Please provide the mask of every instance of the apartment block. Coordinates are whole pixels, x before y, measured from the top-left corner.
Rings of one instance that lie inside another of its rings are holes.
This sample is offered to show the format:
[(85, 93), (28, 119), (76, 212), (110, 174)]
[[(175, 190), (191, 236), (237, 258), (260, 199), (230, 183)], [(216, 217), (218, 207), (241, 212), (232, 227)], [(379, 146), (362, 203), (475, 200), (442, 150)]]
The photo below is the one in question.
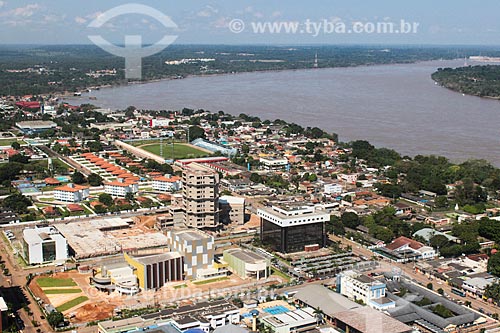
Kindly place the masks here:
[(182, 182), (180, 177), (176, 176), (164, 175), (166, 176), (162, 176), (154, 178), (152, 184), (153, 189), (157, 191), (166, 192), (172, 192), (180, 190), (182, 186)]
[(218, 205), (219, 193), (219, 174), (215, 171), (208, 167), (198, 163), (191, 163), (183, 167), (182, 185), (183, 195), (184, 223), (189, 227), (204, 228), (210, 228), (217, 227), (219, 223), (219, 209)]
[(128, 193), (132, 193), (134, 194), (138, 192), (138, 186), (137, 182), (133, 181), (128, 181), (124, 179), (120, 178), (118, 180), (110, 182), (108, 182), (104, 184), (105, 190), (106, 193), (116, 197), (125, 197)]
[(54, 198), (56, 201), (73, 202), (80, 202), (88, 198), (89, 194), (89, 188), (84, 186), (79, 185), (70, 183), (64, 186), (59, 186), (54, 189)]

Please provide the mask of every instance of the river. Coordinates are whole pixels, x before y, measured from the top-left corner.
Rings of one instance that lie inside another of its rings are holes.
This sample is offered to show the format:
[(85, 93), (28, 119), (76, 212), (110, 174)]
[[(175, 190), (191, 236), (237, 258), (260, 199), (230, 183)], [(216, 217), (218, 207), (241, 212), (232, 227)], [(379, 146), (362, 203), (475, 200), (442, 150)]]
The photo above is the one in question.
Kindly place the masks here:
[(463, 60), (450, 61), (436, 61), (407, 64), (270, 72), (258, 72), (216, 76), (192, 77), (180, 80), (168, 80), (102, 89), (91, 93), (97, 100), (88, 100), (88, 94), (77, 98), (67, 98), (72, 103), (92, 103), (106, 108), (123, 109), (131, 105), (144, 109), (180, 109), (184, 107), (216, 111), (221, 110), (236, 115), (243, 113), (273, 120), (278, 118), (298, 123), (303, 126), (317, 126), (325, 130), (338, 133), (342, 141), (365, 139), (377, 146), (392, 148), (404, 155), (429, 154), (443, 155), (456, 162), (472, 158), (483, 158), (500, 167), (500, 101), (469, 96), (453, 92), (434, 84), (429, 75), (439, 67), (455, 67), (463, 65)]

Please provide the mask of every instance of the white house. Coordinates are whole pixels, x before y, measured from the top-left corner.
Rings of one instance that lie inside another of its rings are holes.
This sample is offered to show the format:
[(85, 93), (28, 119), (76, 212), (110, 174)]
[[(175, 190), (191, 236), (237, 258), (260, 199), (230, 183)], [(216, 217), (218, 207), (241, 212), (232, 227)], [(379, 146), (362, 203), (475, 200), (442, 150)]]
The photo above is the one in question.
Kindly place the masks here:
[(164, 192), (172, 192), (180, 190), (182, 187), (182, 182), (180, 177), (176, 176), (164, 175), (166, 176), (161, 176), (153, 179), (152, 186), (154, 190)]
[(124, 197), (128, 194), (126, 193), (130, 193), (134, 194), (138, 192), (138, 186), (137, 182), (131, 181), (127, 181), (123, 179), (119, 178), (118, 180), (110, 182), (104, 184), (105, 189), (105, 193), (118, 197)]
[(70, 183), (66, 185), (58, 187), (54, 189), (54, 199), (58, 201), (71, 202), (79, 202), (84, 200), (89, 197), (89, 188), (84, 186), (79, 185)]
[(343, 190), (343, 186), (339, 184), (332, 183), (330, 184), (325, 184), (324, 186), (324, 190), (323, 190), (325, 194), (341, 194)]

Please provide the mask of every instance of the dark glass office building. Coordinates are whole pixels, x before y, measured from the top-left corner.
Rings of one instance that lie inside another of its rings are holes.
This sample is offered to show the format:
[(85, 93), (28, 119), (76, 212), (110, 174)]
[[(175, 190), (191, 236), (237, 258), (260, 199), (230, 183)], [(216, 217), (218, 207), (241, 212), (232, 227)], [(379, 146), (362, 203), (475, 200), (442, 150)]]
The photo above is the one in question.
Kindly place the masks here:
[(297, 209), (289, 212), (284, 210), (274, 211), (270, 207), (265, 209), (261, 209), (257, 212), (261, 219), (261, 226), (260, 233), (262, 243), (277, 252), (286, 253), (290, 253), (304, 251), (305, 246), (316, 244), (322, 247), (326, 246), (326, 227), (325, 222), (329, 219), (329, 215), (325, 213), (316, 213), (312, 210)]

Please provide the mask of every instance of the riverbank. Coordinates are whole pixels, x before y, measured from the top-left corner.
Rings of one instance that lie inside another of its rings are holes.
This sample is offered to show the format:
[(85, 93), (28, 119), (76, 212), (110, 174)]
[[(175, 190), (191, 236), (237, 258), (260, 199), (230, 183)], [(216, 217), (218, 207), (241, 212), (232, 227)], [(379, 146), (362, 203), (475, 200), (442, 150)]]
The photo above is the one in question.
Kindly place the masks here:
[[(138, 85), (142, 85), (160, 82), (182, 80), (192, 78), (217, 77), (231, 76), (250, 73), (272, 73), (289, 72), (313, 70), (315, 71), (327, 69), (346, 68), (355, 68), (383, 66), (389, 66), (411, 64), (416, 64), (437, 61), (452, 61), (457, 59), (452, 58), (448, 59), (438, 58), (440, 59), (426, 60), (404, 61), (389, 63), (375, 63), (357, 64), (349, 66), (328, 66), (315, 68), (313, 67), (293, 68), (281, 69), (265, 69), (259, 70), (259, 69), (236, 72), (189, 74), (179, 77), (180, 76), (172, 77), (173, 76), (156, 79), (148, 79), (139, 81), (119, 82), (112, 84), (98, 86), (88, 87), (81, 90), (82, 94), (87, 94), (87, 90), (91, 89), (92, 91), (97, 90), (129, 86)], [(75, 97), (73, 92), (66, 92), (62, 93), (53, 92), (53, 94), (58, 97), (65, 98)]]
[(456, 67), (463, 64), (463, 59), (449, 61), (436, 61), (391, 65), (347, 67), (285, 71), (251, 72), (186, 78), (181, 80), (163, 80), (146, 84), (140, 84), (109, 88), (93, 92), (98, 101), (89, 101), (88, 96), (66, 99), (72, 104), (92, 103), (104, 108), (123, 110), (132, 105), (140, 109), (151, 110), (181, 110), (185, 108), (211, 110), (215, 112), (219, 110), (235, 115), (243, 113), (270, 120), (281, 119), (306, 126), (323, 128), (329, 132), (337, 132), (342, 141), (367, 140), (379, 147), (388, 147), (408, 156), (423, 155), (443, 155), (457, 163), (471, 158), (486, 159), (500, 167), (500, 154), (496, 154), (500, 143), (500, 133), (496, 124), (500, 123), (500, 104), (494, 100), (463, 96), (435, 84), (430, 75), (439, 68)]

